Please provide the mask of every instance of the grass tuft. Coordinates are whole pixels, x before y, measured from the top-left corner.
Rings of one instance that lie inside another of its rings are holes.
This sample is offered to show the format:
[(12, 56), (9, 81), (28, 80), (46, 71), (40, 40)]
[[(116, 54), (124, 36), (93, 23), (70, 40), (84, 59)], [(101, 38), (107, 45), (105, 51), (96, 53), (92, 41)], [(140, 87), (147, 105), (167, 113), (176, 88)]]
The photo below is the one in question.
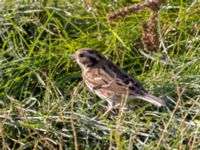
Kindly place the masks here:
[[(163, 4), (159, 12), (158, 29), (160, 40), (159, 48), (157, 53), (148, 53), (143, 50), (140, 39), (142, 35), (142, 24), (151, 14), (147, 11), (142, 11), (115, 22), (107, 22), (107, 14), (120, 8), (133, 4), (133, 2), (121, 0), (117, 1), (103, 0), (94, 2), (90, 0), (82, 1), (75, 0), (41, 1), (35, 0), (34, 2), (26, 1), (0, 1), (0, 122), (0, 148), (5, 149), (157, 149), (200, 149), (200, 61), (199, 57), (200, 51), (200, 25), (199, 20), (200, 12), (198, 0), (190, 1), (180, 1), (170, 0)], [(82, 47), (91, 47), (97, 49), (118, 65), (141, 81), (150, 92), (169, 101), (169, 107), (158, 109), (150, 104), (131, 102), (129, 109), (111, 113), (102, 119), (98, 119), (105, 111), (106, 102), (91, 94), (82, 82), (81, 70), (69, 56)]]

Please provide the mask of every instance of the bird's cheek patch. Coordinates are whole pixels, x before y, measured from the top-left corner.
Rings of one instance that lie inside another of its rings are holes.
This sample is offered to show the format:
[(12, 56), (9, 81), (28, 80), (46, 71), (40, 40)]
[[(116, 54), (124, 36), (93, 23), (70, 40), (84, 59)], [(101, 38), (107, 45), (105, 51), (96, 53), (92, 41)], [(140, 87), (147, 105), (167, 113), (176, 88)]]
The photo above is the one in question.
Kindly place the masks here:
[(98, 62), (98, 60), (96, 58), (90, 57), (90, 60), (92, 64), (97, 64)]

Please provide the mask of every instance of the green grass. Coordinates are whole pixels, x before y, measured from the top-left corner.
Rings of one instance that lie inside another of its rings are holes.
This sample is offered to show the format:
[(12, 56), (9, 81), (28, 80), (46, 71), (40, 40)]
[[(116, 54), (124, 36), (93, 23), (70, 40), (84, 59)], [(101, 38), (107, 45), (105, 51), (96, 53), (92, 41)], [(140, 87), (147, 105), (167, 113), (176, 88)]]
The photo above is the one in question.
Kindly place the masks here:
[[(152, 54), (144, 52), (141, 44), (142, 24), (150, 15), (150, 11), (143, 11), (114, 22), (107, 22), (106, 15), (110, 12), (137, 2), (121, 0), (117, 1), (105, 0), (94, 2), (90, 0), (82, 1), (78, 0), (36, 1), (32, 2), (26, 1), (5, 1), (0, 3), (0, 120), (0, 148), (5, 149), (73, 149), (77, 148), (82, 149), (179, 149), (200, 149), (200, 23), (200, 4), (199, 0), (189, 1), (181, 1), (170, 0), (163, 4), (159, 12), (159, 24), (158, 28), (161, 44), (157, 52)], [(147, 103), (140, 104), (132, 102), (128, 110), (112, 113), (100, 120), (96, 119), (105, 112), (104, 108), (107, 104), (94, 95), (82, 84), (81, 71), (77, 64), (68, 56), (83, 47), (91, 47), (98, 50), (142, 82), (150, 92), (165, 99), (170, 103), (170, 107), (158, 109)]]

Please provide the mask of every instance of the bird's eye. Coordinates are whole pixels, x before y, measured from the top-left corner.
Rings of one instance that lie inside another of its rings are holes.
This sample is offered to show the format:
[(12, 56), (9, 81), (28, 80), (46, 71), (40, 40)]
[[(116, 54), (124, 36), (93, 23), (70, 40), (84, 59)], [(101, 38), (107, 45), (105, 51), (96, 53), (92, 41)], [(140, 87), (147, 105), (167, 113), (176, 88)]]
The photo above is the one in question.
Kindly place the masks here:
[(84, 54), (79, 54), (79, 57), (84, 57)]

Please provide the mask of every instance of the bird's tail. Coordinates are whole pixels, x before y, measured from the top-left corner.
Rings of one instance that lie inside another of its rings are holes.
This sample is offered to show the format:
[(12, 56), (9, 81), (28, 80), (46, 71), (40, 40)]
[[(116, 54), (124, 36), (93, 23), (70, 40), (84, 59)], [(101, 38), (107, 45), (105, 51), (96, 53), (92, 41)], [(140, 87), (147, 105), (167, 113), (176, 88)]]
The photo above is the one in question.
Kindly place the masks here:
[(138, 98), (151, 103), (158, 107), (165, 106), (166, 106), (166, 102), (163, 100), (153, 95), (151, 95), (147, 93), (145, 93), (145, 94), (141, 96), (137, 96), (137, 98)]

